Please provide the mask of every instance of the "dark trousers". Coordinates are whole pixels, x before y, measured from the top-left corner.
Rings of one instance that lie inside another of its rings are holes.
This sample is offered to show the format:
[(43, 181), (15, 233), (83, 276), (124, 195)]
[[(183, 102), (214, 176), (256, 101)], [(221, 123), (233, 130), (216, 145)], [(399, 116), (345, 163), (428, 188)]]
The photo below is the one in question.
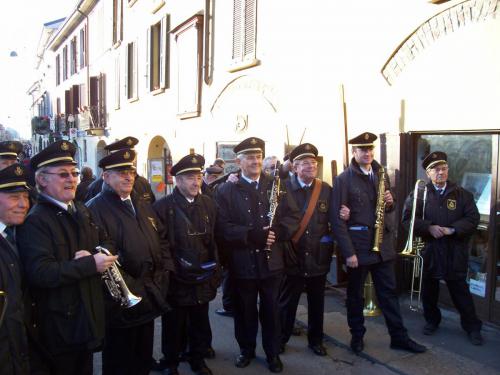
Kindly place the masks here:
[(30, 350), (30, 374), (35, 375), (65, 375), (69, 374), (82, 375), (93, 375), (93, 353), (88, 351), (77, 351), (54, 356), (52, 356), (53, 361), (50, 364), (46, 359), (39, 355), (39, 352)]
[(103, 375), (124, 375), (128, 374), (133, 375), (145, 375), (149, 374), (152, 362), (153, 341), (154, 329), (154, 320), (136, 327), (118, 328), (107, 327), (104, 346), (102, 354), (103, 370)]
[[(472, 297), (467, 284), (465, 280), (445, 280), (452, 300), (460, 315), (462, 328), (467, 332), (478, 331), (481, 329), (482, 323), (477, 317)], [(422, 300), (424, 312), (424, 316), (427, 322), (438, 326), (441, 320), (441, 313), (438, 307), (439, 291), (439, 287), (440, 280), (428, 277), (424, 277), (422, 283)]]
[(179, 363), (178, 359), (180, 353), (183, 349), (183, 342), (186, 336), (187, 330), (187, 340), (189, 348), (189, 355), (191, 364), (198, 364), (203, 361), (203, 355), (207, 348), (207, 343), (211, 342), (211, 331), (208, 312), (209, 306), (208, 302), (200, 305), (190, 306), (175, 307), (169, 312), (162, 316), (162, 350), (169, 367), (177, 367)]
[[(252, 354), (255, 352), (258, 327), (258, 322), (260, 318), (262, 334), (262, 344), (267, 357), (273, 357), (278, 355), (280, 340), (279, 297), (280, 286), (282, 282), (282, 273), (261, 280), (233, 279), (235, 284), (234, 307), (234, 318), (235, 336), (240, 348), (241, 354)], [(257, 300), (258, 296), (260, 300), (258, 309), (257, 307)]]
[(228, 270), (225, 270), (224, 272), (222, 284), (222, 302), (224, 310), (229, 311), (233, 311), (234, 286), (234, 282)]
[(393, 261), (376, 263), (372, 265), (362, 266), (361, 265), (356, 268), (347, 267), (348, 284), (347, 289), (347, 301), (346, 299), (348, 324), (353, 337), (362, 337), (366, 331), (363, 314), (364, 304), (364, 297), (363, 292), (366, 277), (369, 271), (372, 277), (379, 306), (383, 313), (388, 330), (392, 340), (395, 341), (405, 340), (408, 338), (407, 331), (403, 324), (403, 320), (401, 315), (398, 297), (396, 291), (396, 285)]
[(317, 345), (322, 343), (323, 339), (324, 292), (325, 288), (326, 275), (311, 277), (293, 276), (287, 275), (284, 279), (280, 296), (280, 301), (281, 327), (282, 331), (281, 342), (284, 344), (288, 342), (292, 333), (294, 325), (296, 313), (301, 294), (305, 290), (307, 294), (308, 308), (308, 341), (310, 345)]

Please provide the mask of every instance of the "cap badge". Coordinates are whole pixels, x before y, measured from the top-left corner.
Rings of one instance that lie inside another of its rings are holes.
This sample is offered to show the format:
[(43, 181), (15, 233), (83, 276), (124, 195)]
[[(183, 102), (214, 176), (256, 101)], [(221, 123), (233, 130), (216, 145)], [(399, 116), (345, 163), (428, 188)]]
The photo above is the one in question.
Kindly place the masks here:
[(198, 161), (196, 157), (193, 157), (191, 160), (192, 164), (196, 164)]
[(61, 145), (61, 149), (64, 151), (67, 151), (69, 148), (68, 144), (65, 142), (64, 141)]
[(15, 145), (13, 143), (9, 143), (8, 148), (8, 149), (13, 150), (15, 149)]
[(437, 156), (434, 152), (432, 155), (433, 160), (434, 159), (438, 157)]
[(14, 172), (16, 176), (20, 176), (23, 175), (23, 170), (18, 166), (14, 171)]
[(306, 145), (305, 148), (305, 150), (310, 150), (311, 149), (310, 145)]
[(126, 142), (126, 144), (130, 146), (131, 144), (132, 146), (132, 142), (133, 143), (131, 139), (129, 138)]
[(255, 145), (257, 142), (255, 138), (252, 138), (250, 142), (252, 145)]
[(365, 133), (364, 138), (366, 140), (370, 139), (369, 138), (369, 134), (367, 133)]
[(130, 154), (128, 151), (124, 153), (123, 156), (124, 159), (129, 159), (130, 158)]

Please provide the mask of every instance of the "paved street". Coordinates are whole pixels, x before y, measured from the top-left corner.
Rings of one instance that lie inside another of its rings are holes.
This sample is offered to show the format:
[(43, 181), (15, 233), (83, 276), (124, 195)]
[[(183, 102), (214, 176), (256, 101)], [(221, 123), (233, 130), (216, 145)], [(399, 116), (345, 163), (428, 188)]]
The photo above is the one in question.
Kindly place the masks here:
[[(325, 330), (326, 336), (325, 345), (328, 350), (328, 357), (316, 357), (308, 348), (305, 333), (298, 337), (293, 336), (282, 359), (285, 367), (284, 373), (292, 375), (312, 374), (316, 375), (337, 374), (383, 375), (388, 374), (410, 375), (431, 374), (449, 375), (474, 374), (487, 375), (500, 373), (500, 357), (497, 352), (500, 347), (500, 329), (486, 325), (483, 330), (485, 345), (481, 347), (472, 346), (460, 327), (458, 315), (450, 311), (443, 311), (443, 323), (434, 337), (423, 336), (420, 332), (423, 321), (421, 315), (410, 311), (405, 300), (401, 302), (406, 326), (414, 339), (428, 346), (430, 350), (426, 354), (418, 355), (389, 349), (389, 339), (382, 317), (366, 319), (367, 333), (365, 337), (365, 352), (360, 356), (353, 355), (348, 348), (350, 337), (346, 323), (344, 297), (340, 290), (327, 290), (325, 304)], [(258, 345), (257, 358), (250, 366), (244, 369), (237, 369), (233, 364), (234, 358), (238, 351), (237, 343), (234, 338), (232, 318), (218, 316), (214, 311), (221, 306), (221, 293), (211, 304), (210, 318), (214, 335), (213, 346), (217, 354), (215, 359), (207, 360), (208, 365), (216, 375), (256, 375), (269, 374), (262, 349)], [(305, 299), (303, 296), (297, 317), (303, 327), (307, 321), (307, 311), (305, 307)], [(160, 358), (159, 320), (157, 320), (155, 343), (155, 357)], [(188, 364), (184, 363), (179, 367), (180, 374), (192, 374)], [(100, 374), (100, 359), (96, 355), (95, 374)], [(151, 371), (151, 375), (160, 373)]]

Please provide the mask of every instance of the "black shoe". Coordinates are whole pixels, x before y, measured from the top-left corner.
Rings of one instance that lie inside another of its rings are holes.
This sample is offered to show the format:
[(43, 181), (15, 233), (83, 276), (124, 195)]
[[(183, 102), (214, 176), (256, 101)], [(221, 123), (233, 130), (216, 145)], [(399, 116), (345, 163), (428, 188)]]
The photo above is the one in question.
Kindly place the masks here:
[(234, 315), (233, 311), (227, 310), (223, 309), (225, 308), (221, 308), (214, 311), (219, 315), (224, 316), (233, 317)]
[(151, 370), (156, 371), (161, 371), (165, 370), (168, 366), (165, 358), (164, 357), (157, 361), (153, 359), (152, 360)]
[(274, 356), (276, 357), (267, 358), (268, 366), (269, 370), (274, 373), (279, 373), (283, 371), (283, 365), (279, 357), (280, 356)]
[(408, 339), (400, 341), (391, 341), (391, 345), (389, 346), (393, 349), (404, 350), (414, 353), (422, 353), (426, 351), (427, 349), (426, 347), (413, 341), (412, 339), (408, 338)]
[(169, 367), (165, 369), (163, 373), (165, 375), (179, 375), (179, 373), (177, 369), (177, 367)]
[(286, 344), (284, 342), (282, 345), (281, 343), (278, 351), (279, 354), (283, 354), (285, 352), (286, 348)]
[(184, 352), (180, 352), (178, 357), (178, 361), (181, 362), (187, 362), (191, 359), (190, 358), (189, 352), (185, 351)]
[(308, 345), (309, 347), (313, 352), (315, 354), (319, 356), (326, 356), (327, 354), (326, 348), (321, 344), (317, 344), (313, 345)]
[(426, 323), (423, 329), (423, 334), (428, 336), (432, 335), (437, 331), (438, 327), (439, 326), (432, 323)]
[(235, 366), (239, 368), (243, 368), (248, 366), (250, 364), (251, 360), (255, 358), (255, 353), (251, 354), (245, 354), (241, 353), (243, 354), (238, 355), (235, 361)]
[(472, 331), (468, 333), (468, 335), (470, 342), (474, 345), (483, 345), (484, 340), (480, 332), (481, 331)]
[(203, 357), (206, 359), (212, 359), (216, 357), (216, 354), (213, 348), (212, 347), (208, 347), (204, 353)]
[(191, 370), (197, 375), (212, 375), (212, 372), (208, 367), (204, 361), (199, 362), (190, 364)]
[(351, 339), (350, 346), (352, 350), (355, 354), (357, 354), (361, 353), (364, 349), (364, 345), (363, 338), (361, 337), (352, 337)]

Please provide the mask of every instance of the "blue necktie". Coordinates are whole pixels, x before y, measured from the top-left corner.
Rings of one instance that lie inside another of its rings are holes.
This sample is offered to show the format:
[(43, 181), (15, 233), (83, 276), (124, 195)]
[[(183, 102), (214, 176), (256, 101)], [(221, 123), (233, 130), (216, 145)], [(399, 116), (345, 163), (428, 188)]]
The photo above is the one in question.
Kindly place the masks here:
[(5, 235), (6, 233), (6, 239), (9, 243), (15, 247), (16, 246), (16, 242), (15, 238), (14, 229), (11, 227), (7, 227), (4, 230)]
[(252, 185), (253, 188), (257, 190), (258, 188), (258, 182), (256, 181), (252, 181), (251, 185)]
[(442, 196), (444, 192), (444, 189), (441, 188), (437, 190), (440, 196)]
[(125, 199), (127, 200), (123, 200), (123, 202), (129, 211), (135, 216), (135, 210), (131, 201), (131, 199)]

